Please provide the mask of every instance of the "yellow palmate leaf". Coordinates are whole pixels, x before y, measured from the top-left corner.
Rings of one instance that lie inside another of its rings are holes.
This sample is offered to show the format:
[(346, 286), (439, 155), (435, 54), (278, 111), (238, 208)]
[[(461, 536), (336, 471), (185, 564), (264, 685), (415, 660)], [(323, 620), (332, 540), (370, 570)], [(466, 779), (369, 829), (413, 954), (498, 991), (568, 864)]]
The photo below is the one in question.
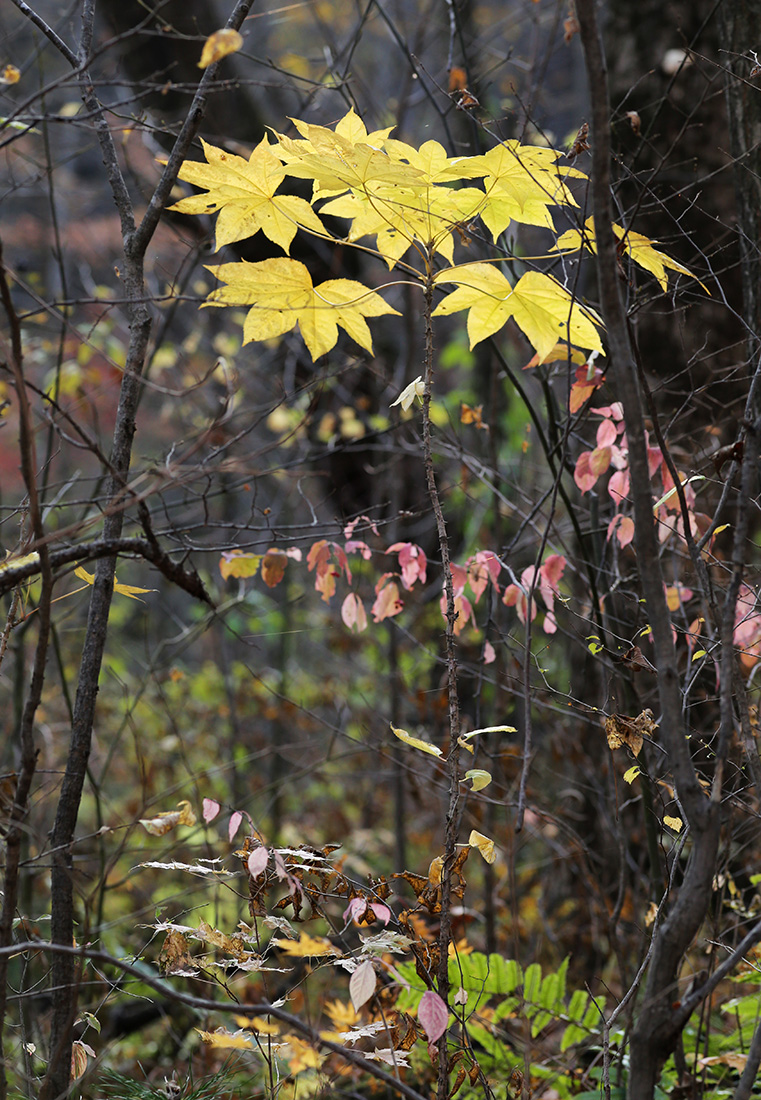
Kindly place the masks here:
[(198, 67), (204, 69), (210, 65), (219, 61), (225, 57), (240, 50), (244, 42), (242, 35), (236, 30), (229, 28), (224, 28), (213, 33), (205, 41)]
[(516, 285), (513, 294), (513, 317), (541, 359), (550, 354), (559, 339), (589, 351), (604, 352), (597, 325), (602, 325), (601, 321), (591, 310), (583, 308), (562, 285), (549, 275), (532, 271), (525, 273)]
[(478, 849), (484, 860), (489, 864), (493, 864), (496, 859), (496, 855), (494, 841), (474, 829), (470, 834), (469, 841), (469, 845)]
[(446, 296), (435, 309), (433, 316), (444, 316), (468, 309), (467, 327), (471, 350), (477, 343), (500, 330), (512, 314), (512, 306), (508, 304), (512, 294), (512, 286), (505, 276), (493, 265), (485, 263), (473, 263), (445, 269), (437, 275), (435, 280), (437, 285), (455, 283), (458, 287)]
[(219, 280), (228, 284), (213, 291), (205, 304), (213, 306), (251, 306), (244, 322), (244, 343), (280, 336), (298, 326), (313, 360), (330, 350), (336, 345), (339, 325), (362, 347), (372, 353), (372, 340), (365, 318), (398, 313), (375, 292), (358, 282), (343, 279), (331, 280), (314, 287), (308, 269), (301, 262), (281, 257), (254, 263), (244, 261), (208, 267)]
[[(114, 592), (139, 600), (139, 595), (157, 591), (154, 589), (147, 589), (139, 587), (127, 585), (118, 582), (118, 578), (114, 577)], [(83, 580), (89, 585), (93, 586), (95, 579), (95, 575), (88, 572), (82, 567), (77, 567), (74, 571), (74, 575)]]
[(283, 1036), (283, 1041), (288, 1045), (280, 1054), (287, 1062), (291, 1073), (296, 1074), (308, 1069), (319, 1068), (325, 1058), (298, 1037), (291, 1035)]
[(423, 174), (413, 167), (393, 160), (379, 149), (366, 142), (354, 142), (327, 128), (293, 119), (294, 125), (305, 140), (299, 141), (277, 134), (281, 156), (285, 161), (287, 174), (313, 181), (315, 197), (325, 194), (339, 193), (350, 188), (365, 191), (372, 184), (384, 183), (388, 185), (412, 188), (424, 185)]
[(260, 230), (287, 253), (298, 228), (304, 228), (322, 235), (326, 234), (323, 224), (307, 201), (296, 196), (274, 194), (287, 174), (265, 137), (253, 151), (248, 160), (201, 141), (207, 162), (185, 161), (180, 169), (178, 178), (207, 190), (205, 194), (188, 196), (168, 208), (186, 214), (219, 213), (216, 225), (216, 246), (218, 250), (226, 244), (253, 236)]
[[(710, 293), (702, 282), (688, 269), (654, 247), (654, 242), (644, 236), (613, 223), (613, 231), (618, 240), (624, 242), (620, 246), (633, 262), (654, 275), (664, 293), (668, 288), (667, 269), (695, 278), (706, 292)], [(596, 254), (596, 242), (594, 224), (594, 218), (590, 216), (585, 223), (583, 235), (579, 230), (573, 229), (561, 235), (552, 250), (569, 252), (578, 251), (583, 245)]]
[(261, 1017), (248, 1017), (235, 1015), (233, 1018), (235, 1022), (239, 1027), (254, 1030), (261, 1034), (270, 1035), (276, 1035), (280, 1033), (280, 1025), (276, 1022), (269, 1021)]
[(439, 757), (442, 755), (442, 750), (431, 743), (421, 739), (411, 736), (406, 730), (395, 728), (392, 724), (391, 729), (395, 736), (404, 743), (410, 746), (418, 749), (428, 754)]
[(251, 1049), (251, 1040), (240, 1034), (232, 1034), (226, 1031), (222, 1030), (214, 1032), (209, 1032), (196, 1029), (202, 1042), (216, 1049)]
[(297, 957), (313, 957), (331, 955), (339, 955), (340, 953), (329, 940), (322, 938), (314, 938), (305, 933), (301, 933), (298, 941), (283, 939), (275, 939), (271, 942), (285, 954)]

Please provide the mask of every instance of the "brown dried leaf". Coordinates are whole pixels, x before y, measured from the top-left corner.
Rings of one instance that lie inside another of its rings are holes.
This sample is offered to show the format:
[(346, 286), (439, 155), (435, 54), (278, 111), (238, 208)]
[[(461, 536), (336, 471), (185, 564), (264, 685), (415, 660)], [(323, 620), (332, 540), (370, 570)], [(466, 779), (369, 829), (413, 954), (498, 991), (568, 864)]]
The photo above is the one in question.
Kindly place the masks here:
[(613, 750), (624, 746), (629, 747), (635, 757), (639, 755), (643, 745), (645, 736), (651, 737), (657, 726), (654, 720), (653, 712), (648, 708), (634, 718), (623, 715), (612, 715), (605, 718), (604, 726), (609, 748)]

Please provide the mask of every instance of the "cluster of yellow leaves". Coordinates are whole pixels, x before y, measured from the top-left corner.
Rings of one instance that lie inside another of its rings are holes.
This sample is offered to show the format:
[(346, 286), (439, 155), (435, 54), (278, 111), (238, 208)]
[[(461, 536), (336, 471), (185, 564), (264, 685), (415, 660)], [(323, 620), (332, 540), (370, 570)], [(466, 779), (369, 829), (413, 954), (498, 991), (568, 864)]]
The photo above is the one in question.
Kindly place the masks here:
[[(495, 243), (512, 222), (554, 230), (552, 207), (578, 207), (567, 181), (587, 178), (577, 169), (560, 163), (562, 152), (506, 140), (482, 155), (450, 157), (439, 143), (430, 139), (417, 148), (390, 136), (391, 128), (369, 132), (352, 108), (332, 129), (294, 119), (297, 139), (272, 131), (246, 159), (202, 142), (206, 162), (185, 161), (178, 177), (206, 191), (182, 198), (171, 208), (186, 214), (217, 213), (216, 248), (262, 232), (287, 255), (258, 263), (230, 263), (208, 268), (225, 285), (210, 293), (207, 306), (250, 306), (244, 325), (244, 342), (280, 337), (298, 326), (313, 359), (334, 347), (340, 326), (362, 347), (373, 352), (366, 318), (396, 313), (376, 292), (353, 280), (335, 279), (315, 287), (305, 266), (287, 256), (298, 229), (332, 240), (321, 216), (337, 217), (349, 223), (344, 240), (351, 244), (374, 237), (375, 252), (391, 269), (399, 265), (420, 284), (437, 259), (449, 265), (438, 271), (434, 282), (457, 287), (438, 304), (437, 316), (467, 310), (471, 348), (514, 319), (536, 351), (539, 363), (552, 354), (560, 341), (588, 352), (601, 352), (600, 319), (590, 308), (582, 307), (558, 281), (546, 274), (529, 270), (513, 285), (498, 267), (480, 262), (454, 266), (455, 243), (469, 244), (470, 236), (484, 226)], [(654, 275), (665, 292), (668, 269), (690, 276), (690, 271), (655, 249), (649, 238), (614, 225), (622, 253)], [(582, 230), (572, 229), (559, 236), (553, 251), (595, 250), (594, 224), (590, 217)], [(227, 32), (216, 32), (206, 43), (201, 64), (208, 64), (241, 47), (242, 39), (222, 38)], [(277, 192), (287, 176), (312, 181), (312, 200)], [(412, 250), (417, 258), (417, 267), (404, 260)]]
[[(412, 248), (425, 266), (436, 255), (453, 265), (455, 243), (478, 218), (496, 241), (512, 221), (554, 229), (551, 207), (577, 205), (565, 181), (584, 174), (559, 163), (560, 152), (506, 141), (481, 156), (449, 157), (441, 144), (428, 140), (419, 149), (390, 137), (390, 128), (369, 133), (353, 109), (331, 129), (294, 120), (299, 139), (276, 133), (262, 140), (247, 160), (203, 142), (206, 162), (185, 162), (178, 175), (206, 192), (181, 199), (172, 208), (186, 214), (217, 213), (217, 248), (261, 231), (287, 254), (299, 228), (323, 237), (329, 236), (313, 205), (320, 202), (320, 214), (343, 218), (350, 224), (345, 239), (351, 243), (374, 237), (376, 251), (391, 270)], [(214, 306), (250, 306), (244, 325), (244, 342), (276, 338), (298, 326), (313, 359), (334, 347), (340, 326), (364, 349), (373, 351), (366, 318), (396, 313), (376, 292), (353, 280), (337, 279), (314, 286), (306, 266), (286, 256), (256, 263), (237, 262), (208, 268), (225, 285), (212, 292), (206, 304)], [(555, 279), (531, 271), (513, 287), (501, 271), (488, 265), (468, 264), (440, 271), (436, 282), (457, 285), (436, 310), (441, 315), (467, 309), (471, 346), (497, 331), (513, 316), (543, 359), (562, 337), (588, 350), (601, 350), (597, 316), (581, 308)], [(312, 181), (312, 201), (276, 192), (287, 175)], [(423, 277), (405, 263), (412, 276)], [(480, 187), (464, 183), (480, 179)]]

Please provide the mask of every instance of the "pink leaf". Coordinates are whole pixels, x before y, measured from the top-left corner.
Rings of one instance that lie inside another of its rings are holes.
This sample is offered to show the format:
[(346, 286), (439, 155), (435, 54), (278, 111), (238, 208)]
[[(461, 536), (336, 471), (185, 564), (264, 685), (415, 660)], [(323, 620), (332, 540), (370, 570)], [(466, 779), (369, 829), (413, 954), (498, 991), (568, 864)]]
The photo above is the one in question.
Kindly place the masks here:
[(423, 994), (418, 1010), (418, 1019), (423, 1028), (430, 1043), (435, 1043), (443, 1035), (447, 1028), (449, 1012), (447, 1006), (436, 992), (429, 990)]
[(203, 801), (203, 820), (207, 823), (211, 822), (219, 813), (221, 809), (220, 803), (212, 799), (204, 798)]
[(372, 613), (374, 622), (378, 623), (387, 618), (397, 615), (403, 608), (403, 603), (399, 595), (398, 588), (394, 582), (388, 583), (379, 591), (372, 608)]
[(345, 543), (344, 549), (347, 554), (359, 552), (364, 560), (370, 560), (372, 553), (369, 547), (364, 541), (358, 540), (350, 540)]
[(276, 851), (275, 850), (274, 855), (275, 870), (279, 880), (282, 880), (289, 877), (285, 867), (284, 861), (280, 852)]
[(608, 492), (614, 501), (619, 501), (628, 497), (629, 489), (629, 473), (625, 470), (618, 470), (612, 475), (608, 484)]
[(617, 430), (616, 426), (612, 420), (605, 418), (598, 427), (596, 437), (597, 447), (603, 447), (610, 446), (615, 443), (617, 436)]
[(592, 489), (596, 483), (597, 479), (597, 475), (592, 473), (590, 467), (590, 460), (593, 452), (585, 451), (578, 458), (574, 471), (574, 479), (581, 492), (584, 493)]
[(377, 981), (372, 961), (368, 959), (355, 970), (350, 979), (349, 988), (350, 996), (356, 1012), (374, 995)]
[(361, 515), (348, 523), (344, 529), (344, 536), (347, 540), (351, 538), (357, 525), (361, 521), (365, 521), (373, 532), (377, 535), (380, 535), (376, 524), (366, 515)]
[(557, 630), (557, 625), (554, 613), (552, 610), (546, 612), (543, 623), (543, 629), (546, 634), (554, 634)]
[(427, 560), (424, 551), (414, 543), (395, 543), (388, 549), (387, 553), (397, 552), (399, 556), (399, 564), (402, 574), (402, 583), (404, 588), (409, 590), (418, 579), (425, 584)]
[(236, 811), (231, 815), (228, 827), (228, 833), (229, 841), (232, 842), (238, 830), (243, 819), (242, 813)]
[(342, 605), (341, 615), (344, 623), (350, 630), (354, 630), (358, 633), (363, 632), (367, 627), (367, 617), (364, 605), (357, 595), (353, 593), (349, 593), (346, 597)]
[(461, 595), (464, 589), (468, 579), (467, 570), (463, 566), (452, 564), (451, 570), (454, 594), (456, 596)]
[(496, 659), (496, 654), (493, 645), (487, 640), (484, 645), (483, 658), (484, 664), (492, 664)]
[(377, 919), (385, 925), (387, 925), (392, 915), (389, 907), (377, 902), (372, 902), (369, 907), (372, 911)]
[(359, 897), (353, 897), (342, 914), (344, 920), (357, 920), (363, 916), (367, 909), (367, 903), (366, 899)]
[(268, 863), (269, 853), (268, 848), (261, 846), (250, 853), (248, 857), (247, 864), (248, 870), (250, 875), (255, 878), (264, 872)]
[(634, 523), (631, 518), (618, 513), (613, 518), (608, 526), (607, 538), (610, 539), (615, 534), (622, 548), (628, 545), (632, 542), (634, 535)]
[(597, 447), (591, 454), (589, 460), (589, 472), (597, 478), (607, 471), (610, 465), (612, 456), (612, 449), (609, 445), (602, 447)]

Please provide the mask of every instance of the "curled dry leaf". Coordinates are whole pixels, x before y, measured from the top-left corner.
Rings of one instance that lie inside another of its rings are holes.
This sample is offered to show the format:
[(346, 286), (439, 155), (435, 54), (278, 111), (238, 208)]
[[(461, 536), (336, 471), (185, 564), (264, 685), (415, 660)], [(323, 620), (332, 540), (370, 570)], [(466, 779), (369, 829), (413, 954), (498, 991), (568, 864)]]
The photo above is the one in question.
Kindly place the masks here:
[(469, 836), (469, 845), (478, 849), (484, 860), (489, 864), (493, 864), (496, 859), (496, 855), (494, 841), (474, 829)]
[(150, 835), (157, 836), (163, 836), (179, 825), (191, 826), (196, 824), (196, 817), (188, 801), (184, 800), (178, 803), (178, 809), (174, 811), (161, 813), (149, 819), (140, 819), (139, 823), (143, 826)]
[(411, 747), (416, 748), (428, 754), (439, 757), (442, 755), (442, 750), (431, 743), (412, 736), (404, 730), (396, 728), (392, 725), (390, 727), (395, 736), (400, 740)]
[(625, 746), (629, 747), (636, 758), (639, 754), (643, 745), (645, 736), (651, 737), (657, 727), (652, 712), (649, 708), (644, 710), (635, 718), (622, 715), (612, 715), (605, 718), (604, 726), (609, 748), (613, 750)]

